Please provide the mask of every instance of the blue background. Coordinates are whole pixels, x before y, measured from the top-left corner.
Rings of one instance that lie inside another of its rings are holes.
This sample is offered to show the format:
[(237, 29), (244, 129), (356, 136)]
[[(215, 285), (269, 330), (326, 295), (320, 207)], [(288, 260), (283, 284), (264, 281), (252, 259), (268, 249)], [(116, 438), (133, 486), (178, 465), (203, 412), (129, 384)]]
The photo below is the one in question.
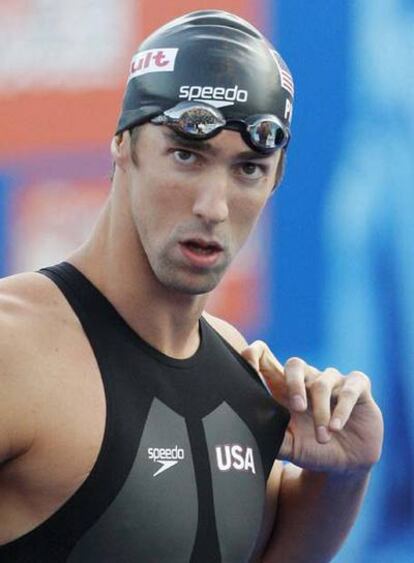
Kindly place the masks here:
[(366, 371), (372, 377), (374, 393), (383, 411), (385, 420), (385, 440), (383, 457), (374, 472), (368, 497), (352, 533), (335, 561), (339, 563), (396, 562), (414, 562), (414, 499), (413, 476), (414, 448), (413, 400), (414, 396), (414, 220), (414, 1), (390, 0), (347, 2), (308, 2), (291, 0), (272, 5), (275, 40), (295, 76), (296, 94), (293, 133), (285, 182), (272, 203), (272, 254), (268, 257), (272, 280), (272, 315), (265, 336), (282, 361), (295, 354), (320, 367), (337, 366), (345, 372), (355, 369)]

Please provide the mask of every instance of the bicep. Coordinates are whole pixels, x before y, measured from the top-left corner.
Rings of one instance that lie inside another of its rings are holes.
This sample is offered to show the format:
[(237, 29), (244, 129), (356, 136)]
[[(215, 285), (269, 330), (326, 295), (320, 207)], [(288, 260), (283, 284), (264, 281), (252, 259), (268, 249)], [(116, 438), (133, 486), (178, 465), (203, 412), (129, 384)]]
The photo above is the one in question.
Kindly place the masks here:
[(34, 283), (37, 278), (33, 279), (36, 274), (24, 274), (0, 280), (0, 464), (25, 453), (30, 447), (33, 442), (36, 431), (34, 421), (45, 399), (44, 395), (38, 387), (36, 373), (37, 366), (36, 361), (39, 356), (39, 341), (43, 334), (39, 329), (39, 324), (33, 325), (33, 317), (33, 302), (37, 305), (38, 291), (35, 297), (28, 298), (27, 292), (36, 289)]

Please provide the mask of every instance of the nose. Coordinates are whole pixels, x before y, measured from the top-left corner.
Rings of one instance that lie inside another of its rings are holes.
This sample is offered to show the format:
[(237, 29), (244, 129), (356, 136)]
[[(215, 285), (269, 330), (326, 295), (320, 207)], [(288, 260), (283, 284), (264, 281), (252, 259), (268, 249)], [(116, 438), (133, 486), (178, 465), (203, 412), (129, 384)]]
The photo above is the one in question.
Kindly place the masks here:
[(226, 220), (229, 214), (228, 203), (229, 179), (226, 171), (217, 169), (205, 175), (198, 183), (196, 190), (196, 195), (193, 206), (193, 213), (205, 222), (211, 224), (220, 223)]

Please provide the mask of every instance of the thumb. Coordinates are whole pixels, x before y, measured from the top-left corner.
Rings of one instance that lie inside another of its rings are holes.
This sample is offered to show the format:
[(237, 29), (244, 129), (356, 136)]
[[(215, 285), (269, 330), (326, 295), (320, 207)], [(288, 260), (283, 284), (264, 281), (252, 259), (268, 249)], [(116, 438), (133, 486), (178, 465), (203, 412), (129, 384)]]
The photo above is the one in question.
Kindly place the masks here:
[(267, 345), (263, 341), (257, 340), (251, 344), (246, 347), (241, 353), (242, 357), (252, 365), (255, 370), (260, 371), (264, 368), (263, 363), (264, 363), (267, 349)]
[(288, 406), (288, 398), (283, 366), (273, 354), (265, 342), (259, 340), (254, 342), (243, 350), (241, 354), (244, 359), (249, 362), (256, 371), (260, 372), (272, 394), (276, 400), (285, 406)]
[(252, 344), (251, 344), (241, 351), (241, 356), (257, 371), (259, 371), (260, 363), (260, 354), (257, 348)]
[(284, 375), (284, 369), (282, 365), (272, 352), (266, 343), (260, 340), (257, 340), (245, 348), (241, 353), (244, 359), (250, 363), (257, 371), (275, 373), (282, 376)]

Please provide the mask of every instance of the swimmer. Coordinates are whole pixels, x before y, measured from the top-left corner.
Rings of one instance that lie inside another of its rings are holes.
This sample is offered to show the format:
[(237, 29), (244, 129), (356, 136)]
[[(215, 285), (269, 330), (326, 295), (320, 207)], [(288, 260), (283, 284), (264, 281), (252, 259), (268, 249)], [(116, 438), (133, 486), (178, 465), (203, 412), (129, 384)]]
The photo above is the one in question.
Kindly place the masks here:
[(281, 179), (291, 132), (293, 81), (285, 62), (261, 33), (245, 20), (221, 11), (210, 10), (190, 13), (161, 27), (142, 43), (133, 58), (120, 117), (111, 145), (114, 168), (112, 189), (90, 237), (60, 264), (6, 278), (0, 281), (0, 562), (138, 562), (149, 563), (327, 562), (336, 554), (358, 514), (372, 468), (381, 456), (382, 416), (373, 398), (369, 378), (357, 370), (345, 376), (333, 368), (320, 370), (295, 357), (282, 365), (263, 341), (249, 345), (235, 327), (204, 312), (206, 301), (244, 243)]

